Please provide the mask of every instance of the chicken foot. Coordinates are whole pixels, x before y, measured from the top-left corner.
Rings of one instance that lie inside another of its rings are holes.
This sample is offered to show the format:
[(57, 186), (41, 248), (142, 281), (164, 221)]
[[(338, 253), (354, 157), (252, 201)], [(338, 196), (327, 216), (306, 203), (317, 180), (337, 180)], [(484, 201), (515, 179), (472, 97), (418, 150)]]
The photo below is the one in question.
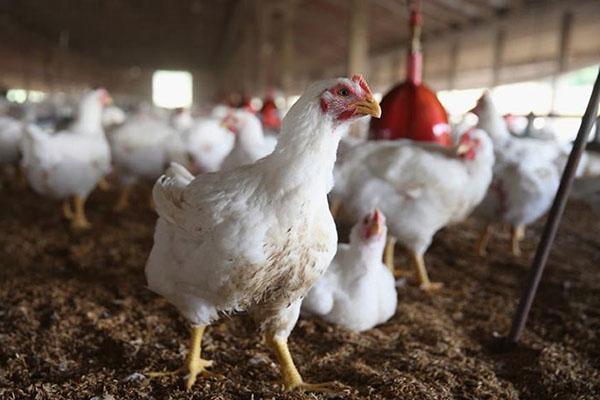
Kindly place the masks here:
[(333, 198), (331, 201), (330, 208), (330, 212), (334, 219), (335, 220), (340, 210), (342, 205), (342, 201), (338, 198)]
[(74, 207), (74, 211), (73, 215), (71, 219), (71, 227), (78, 230), (85, 229), (90, 229), (91, 225), (87, 218), (85, 214), (85, 199), (79, 195), (75, 195), (73, 198)]
[(97, 186), (100, 190), (105, 192), (110, 190), (111, 186), (107, 179), (104, 177), (97, 182)]
[(213, 365), (213, 361), (201, 358), (201, 346), (202, 338), (206, 327), (204, 324), (196, 327), (192, 327), (191, 334), (190, 350), (187, 357), (185, 366), (174, 371), (158, 372), (150, 372), (145, 374), (149, 377), (153, 378), (176, 375), (182, 373), (187, 373), (186, 389), (190, 391), (197, 379), (198, 374), (207, 375), (215, 375), (206, 369), (207, 368)]
[(439, 282), (431, 282), (428, 275), (423, 256), (422, 254), (418, 254), (411, 250), (411, 255), (414, 268), (416, 273), (417, 279), (419, 285), (422, 290), (430, 291), (437, 290), (443, 287), (443, 283)]
[(129, 208), (129, 200), (132, 189), (132, 185), (125, 185), (121, 190), (116, 205), (115, 205), (113, 210), (116, 212), (121, 212)]
[(62, 209), (63, 217), (68, 220), (72, 220), (74, 216), (74, 213), (71, 207), (69, 198), (65, 198), (67, 199), (64, 199), (62, 205)]
[(487, 246), (492, 234), (492, 226), (490, 225), (486, 225), (483, 231), (478, 239), (476, 243), (476, 251), (478, 255), (484, 257), (487, 253)]
[(512, 254), (515, 256), (520, 256), (521, 254), (520, 243), (525, 236), (525, 225), (518, 225), (511, 227), (511, 242)]
[(387, 267), (394, 276), (394, 277), (399, 278), (401, 274), (400, 275), (400, 271), (396, 271), (394, 262), (395, 258), (395, 247), (397, 240), (394, 236), (388, 235), (384, 252), (384, 262)]
[(340, 390), (336, 390), (336, 386), (335, 382), (315, 384), (304, 382), (294, 363), (288, 347), (287, 339), (282, 338), (274, 334), (272, 334), (267, 336), (267, 343), (272, 347), (275, 352), (280, 365), (282, 378), (284, 386), (287, 391), (296, 390), (308, 392), (316, 392), (334, 394), (340, 394)]

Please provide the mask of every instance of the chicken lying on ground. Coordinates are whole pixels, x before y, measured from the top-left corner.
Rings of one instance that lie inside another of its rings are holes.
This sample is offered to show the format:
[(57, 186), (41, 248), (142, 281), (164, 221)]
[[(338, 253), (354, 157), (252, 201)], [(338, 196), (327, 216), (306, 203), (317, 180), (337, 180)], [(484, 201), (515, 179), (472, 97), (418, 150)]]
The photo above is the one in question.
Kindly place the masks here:
[[(336, 166), (334, 187), (331, 197), (341, 202), (348, 216), (360, 216), (377, 207), (388, 217), (388, 229), (399, 242), (410, 251), (418, 282), (423, 289), (435, 289), (442, 285), (430, 282), (424, 262), (423, 255), (431, 243), (433, 235), (446, 225), (464, 220), (483, 198), (491, 181), (494, 160), (492, 143), (484, 132), (476, 130), (463, 134), (458, 145), (449, 149), (435, 144), (414, 142), (410, 140), (369, 142), (355, 147), (344, 156), (344, 162)], [(394, 246), (392, 241), (385, 256), (394, 259), (389, 255)]]
[[(33, 189), (39, 193), (63, 200), (63, 215), (71, 221), (72, 228), (81, 229), (88, 228), (90, 224), (86, 217), (84, 207), (87, 197), (109, 171), (111, 158), (109, 146), (102, 127), (101, 121), (103, 107), (111, 101), (105, 89), (97, 89), (86, 94), (80, 102), (78, 118), (70, 129), (52, 134), (47, 133), (34, 125), (27, 126), (22, 144), (23, 164), (29, 182)], [(69, 202), (69, 197), (73, 197), (74, 211)]]
[(239, 166), (252, 163), (259, 159), (264, 157), (273, 151), (277, 143), (276, 139), (272, 136), (266, 137), (264, 134), (262, 124), (255, 114), (245, 110), (236, 110), (228, 115), (223, 121), (223, 125), (225, 126), (235, 134), (235, 144), (233, 149), (224, 160), (222, 164), (222, 169), (227, 170), (235, 168)]
[(287, 344), (287, 338), (296, 323), (302, 299), (331, 262), (336, 250), (337, 236), (335, 225), (327, 205), (327, 195), (333, 184), (332, 173), (341, 132), (347, 124), (364, 115), (380, 116), (380, 109), (363, 78), (356, 76), (351, 79), (342, 78), (320, 81), (310, 86), (285, 117), (277, 148), (272, 154), (254, 163), (231, 170), (199, 175), (195, 178), (176, 163), (157, 181), (153, 193), (159, 218), (156, 228), (153, 248), (146, 266), (146, 274), (149, 288), (168, 299), (192, 325), (192, 342), (187, 361), (187, 387), (191, 388), (199, 374), (213, 363), (200, 357), (201, 340), (205, 327), (216, 321), (220, 315), (242, 311), (248, 312), (266, 333), (267, 342), (275, 351), (280, 364), (283, 383), (287, 389), (314, 390), (327, 390), (329, 386), (304, 383), (293, 362)]
[(119, 198), (115, 206), (115, 211), (122, 211), (128, 208), (131, 190), (139, 180), (155, 180), (160, 176), (171, 161), (186, 163), (184, 144), (181, 134), (162, 120), (145, 111), (140, 111), (115, 130), (110, 137), (110, 143), (116, 172), (119, 178), (122, 188)]
[(540, 217), (548, 210), (556, 193), (569, 150), (553, 141), (525, 138), (515, 138), (509, 132), (504, 120), (493, 104), (490, 93), (486, 92), (480, 99), (473, 111), (479, 117), (478, 126), (489, 134), (493, 142), (496, 161), (493, 171), (493, 181), (487, 194), (474, 214), (479, 220), (484, 222), (485, 228), (477, 243), (477, 252), (483, 256), (492, 231), (492, 224), (497, 223), (511, 224), (512, 229), (512, 251), (515, 256), (520, 254), (519, 244), (524, 236), (526, 226)]
[(302, 311), (319, 316), (328, 321), (358, 332), (370, 329), (386, 321), (394, 315), (397, 303), (397, 293), (393, 273), (381, 262), (386, 241), (387, 230), (383, 214), (378, 209), (368, 214), (355, 225), (351, 231), (349, 244), (339, 244), (335, 258), (323, 276), (312, 288), (302, 303)]

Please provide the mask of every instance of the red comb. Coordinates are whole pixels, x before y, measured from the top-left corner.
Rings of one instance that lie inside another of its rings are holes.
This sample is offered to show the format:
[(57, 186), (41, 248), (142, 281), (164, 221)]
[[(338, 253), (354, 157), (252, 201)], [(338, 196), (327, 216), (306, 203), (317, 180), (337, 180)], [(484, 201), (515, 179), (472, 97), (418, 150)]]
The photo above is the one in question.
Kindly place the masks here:
[(358, 83), (361, 88), (366, 92), (369, 94), (373, 94), (372, 93), (368, 85), (362, 76), (362, 75), (357, 74), (352, 77), (352, 81)]

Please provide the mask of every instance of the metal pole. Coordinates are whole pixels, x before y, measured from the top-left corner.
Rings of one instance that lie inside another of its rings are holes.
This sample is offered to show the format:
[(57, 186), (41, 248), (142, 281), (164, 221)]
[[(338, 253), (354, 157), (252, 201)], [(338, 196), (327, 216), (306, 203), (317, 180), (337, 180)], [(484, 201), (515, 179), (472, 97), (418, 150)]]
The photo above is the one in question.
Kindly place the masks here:
[(554, 240), (573, 182), (579, 162), (586, 145), (590, 130), (596, 118), (598, 111), (598, 104), (600, 96), (600, 68), (592, 92), (592, 93), (566, 166), (562, 176), (561, 181), (536, 252), (526, 288), (522, 294), (507, 340), (510, 344), (514, 344), (518, 341), (522, 334), (546, 264), (552, 244)]

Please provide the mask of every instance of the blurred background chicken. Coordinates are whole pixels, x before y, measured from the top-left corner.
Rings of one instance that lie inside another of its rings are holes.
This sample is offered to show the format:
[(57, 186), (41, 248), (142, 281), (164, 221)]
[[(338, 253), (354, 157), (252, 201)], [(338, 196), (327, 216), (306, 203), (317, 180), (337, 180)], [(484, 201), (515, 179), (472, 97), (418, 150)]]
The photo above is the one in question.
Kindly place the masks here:
[(377, 206), (388, 218), (388, 229), (395, 238), (389, 243), (388, 254), (392, 251), (395, 239), (409, 250), (419, 286), (426, 290), (439, 288), (440, 284), (430, 282), (423, 257), (435, 233), (446, 225), (464, 220), (483, 198), (491, 181), (494, 159), (491, 141), (484, 132), (477, 130), (463, 134), (458, 146), (444, 147), (431, 143), (420, 143), (407, 140), (370, 142), (355, 147), (344, 156), (344, 160), (335, 168), (335, 185), (332, 195), (335, 200), (341, 203), (345, 214), (355, 219)]
[[(96, 89), (84, 95), (80, 102), (78, 117), (73, 126), (67, 130), (50, 134), (34, 125), (27, 126), (22, 144), (23, 163), (30, 186), (40, 194), (63, 200), (63, 216), (71, 221), (71, 226), (76, 229), (90, 228), (90, 224), (85, 213), (85, 201), (90, 193), (109, 172), (111, 159), (110, 149), (102, 127), (102, 109), (112, 100), (105, 89)], [(70, 204), (72, 198), (73, 209)]]
[(211, 117), (206, 118), (200, 118), (190, 121), (191, 123), (181, 131), (186, 150), (190, 158), (192, 172), (196, 173), (211, 172), (219, 171), (224, 160), (233, 149), (235, 140), (234, 136), (228, 129), (224, 127), (221, 118)]
[(495, 107), (490, 93), (485, 91), (473, 111), (480, 118), (476, 126), (488, 133), (493, 142), (496, 161), (494, 167), (494, 178), (486, 197), (475, 213), (485, 226), (476, 246), (478, 254), (484, 255), (492, 230), (492, 225), (505, 223), (511, 226), (511, 246), (513, 255), (520, 255), (520, 241), (524, 238), (526, 226), (546, 213), (554, 198), (569, 151), (569, 146), (562, 145), (554, 141), (530, 138), (516, 138), (509, 133), (506, 123)]
[(254, 113), (244, 110), (236, 110), (224, 118), (223, 125), (235, 134), (235, 144), (232, 150), (223, 161), (222, 169), (226, 170), (235, 168), (239, 166), (252, 163), (261, 158), (271, 153), (274, 149), (277, 143), (277, 139), (272, 135), (266, 136), (261, 123)]
[(155, 180), (162, 174), (171, 161), (186, 164), (185, 146), (180, 132), (169, 126), (166, 122), (146, 111), (142, 110), (128, 119), (124, 124), (117, 128), (110, 137), (110, 142), (116, 173), (122, 186), (120, 195), (115, 207), (115, 211), (122, 211), (129, 206), (129, 196), (134, 185), (140, 180)]

